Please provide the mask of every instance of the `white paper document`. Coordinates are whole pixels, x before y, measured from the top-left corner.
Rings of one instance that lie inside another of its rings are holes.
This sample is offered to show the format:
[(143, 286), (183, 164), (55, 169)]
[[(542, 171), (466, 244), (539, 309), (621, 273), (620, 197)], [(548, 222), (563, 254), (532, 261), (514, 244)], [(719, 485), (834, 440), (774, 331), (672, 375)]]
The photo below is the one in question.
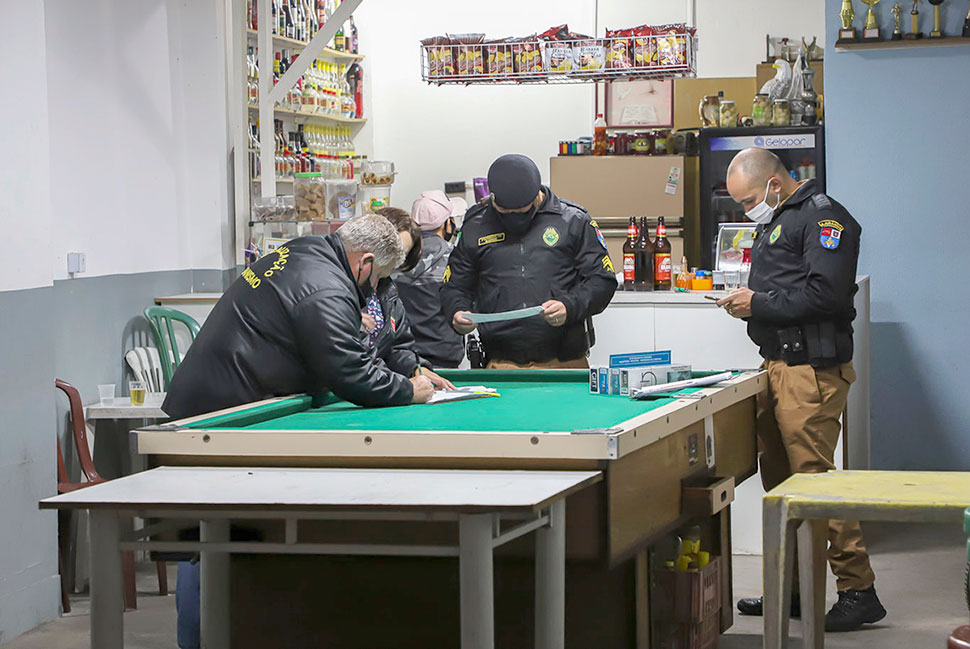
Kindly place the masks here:
[(535, 306), (522, 309), (515, 310), (496, 313), (468, 313), (465, 317), (476, 324), (484, 323), (513, 320), (535, 316), (541, 314), (544, 310), (542, 306)]
[(465, 400), (500, 396), (496, 389), (483, 386), (466, 386), (452, 390), (436, 390), (427, 404), (432, 404)]
[(655, 394), (664, 394), (673, 393), (683, 389), (694, 387), (702, 387), (712, 385), (729, 379), (733, 376), (733, 372), (725, 372), (702, 378), (698, 378), (650, 386), (641, 388), (631, 395), (632, 399), (646, 398)]

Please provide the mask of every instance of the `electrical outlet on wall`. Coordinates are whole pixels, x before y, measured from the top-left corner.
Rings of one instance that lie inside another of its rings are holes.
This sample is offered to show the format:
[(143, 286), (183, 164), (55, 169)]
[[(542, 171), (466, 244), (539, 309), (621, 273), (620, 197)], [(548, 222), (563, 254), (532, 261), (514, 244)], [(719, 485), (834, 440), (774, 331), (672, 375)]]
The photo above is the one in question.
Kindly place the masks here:
[(82, 273), (86, 272), (86, 257), (85, 253), (71, 252), (67, 254), (68, 273), (73, 275), (74, 274)]

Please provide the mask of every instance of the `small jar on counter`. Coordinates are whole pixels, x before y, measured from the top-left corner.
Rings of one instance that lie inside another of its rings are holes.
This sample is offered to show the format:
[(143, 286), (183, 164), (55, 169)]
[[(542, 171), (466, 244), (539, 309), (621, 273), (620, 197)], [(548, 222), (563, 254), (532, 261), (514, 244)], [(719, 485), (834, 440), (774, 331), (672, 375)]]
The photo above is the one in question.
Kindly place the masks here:
[(772, 124), (775, 126), (790, 126), (791, 114), (790, 102), (786, 99), (778, 99), (774, 101), (772, 108)]
[(652, 133), (654, 139), (652, 148), (654, 155), (667, 155), (669, 151), (668, 147), (669, 135), (669, 131), (665, 130), (659, 130)]
[(633, 147), (635, 155), (649, 155), (651, 152), (651, 145), (649, 133), (645, 132), (637, 132), (635, 138)]
[(630, 148), (630, 135), (625, 132), (620, 132), (615, 137), (613, 155), (627, 155), (631, 153)]
[(762, 127), (771, 125), (772, 121), (772, 107), (770, 99), (767, 94), (757, 94), (753, 101), (753, 105), (752, 116), (755, 127)]
[(722, 100), (719, 107), (719, 124), (721, 128), (732, 128), (737, 126), (738, 116), (736, 105), (733, 100)]

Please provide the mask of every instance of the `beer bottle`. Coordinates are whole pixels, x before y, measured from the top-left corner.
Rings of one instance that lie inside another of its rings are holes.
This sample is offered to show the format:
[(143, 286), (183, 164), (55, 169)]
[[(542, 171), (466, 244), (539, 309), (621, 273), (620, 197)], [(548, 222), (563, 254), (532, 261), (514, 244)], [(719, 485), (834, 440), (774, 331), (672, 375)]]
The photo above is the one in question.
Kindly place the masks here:
[(646, 217), (641, 217), (639, 230), (640, 230), (635, 252), (635, 290), (642, 291), (650, 291), (654, 290), (653, 258), (653, 246), (649, 237), (647, 221)]
[(659, 217), (656, 236), (653, 246), (654, 282), (654, 286), (655, 290), (671, 290), (671, 247), (670, 243), (667, 239), (664, 217)]
[(636, 246), (638, 242), (638, 231), (635, 217), (630, 217), (627, 234), (627, 239), (623, 247), (623, 262), (624, 290), (630, 291), (635, 290), (636, 277), (635, 272), (635, 260)]

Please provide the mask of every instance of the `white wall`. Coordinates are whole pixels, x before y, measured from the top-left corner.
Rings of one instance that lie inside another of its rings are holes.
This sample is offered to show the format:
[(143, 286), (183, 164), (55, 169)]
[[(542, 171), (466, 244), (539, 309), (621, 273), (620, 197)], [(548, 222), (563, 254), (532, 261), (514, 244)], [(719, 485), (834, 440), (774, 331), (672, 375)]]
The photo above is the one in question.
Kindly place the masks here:
[(51, 213), (50, 192), (47, 85), (44, 43), (44, 10), (40, 3), (0, 2), (0, 76), (2, 80), (4, 101), (0, 101), (0, 224), (6, 243), (5, 257), (11, 260), (0, 274), (0, 291), (32, 288), (52, 285), (49, 257), (51, 230)]
[(55, 280), (66, 278), (66, 252), (81, 251), (87, 253), (87, 276), (199, 268), (225, 268), (231, 266), (228, 202), (224, 32), (217, 1), (185, 3), (174, 0), (125, 2), (94, 0), (82, 3), (46, 2), (47, 66), (50, 106), (51, 182), (54, 223), (52, 262)]
[[(392, 203), (406, 208), (423, 189), (442, 188), (444, 181), (484, 176), (491, 161), (502, 153), (519, 152), (534, 158), (548, 181), (548, 158), (556, 154), (559, 140), (590, 134), (593, 115), (593, 93), (590, 85), (564, 86), (430, 87), (420, 81), (418, 42), (423, 38), (444, 33), (483, 32), (489, 37), (530, 34), (564, 22), (575, 32), (602, 34), (606, 28), (687, 21), (687, 2), (678, 0), (573, 0), (525, 2), (512, 0), (496, 0), (487, 6), (468, 1), (423, 0), (418, 11), (413, 3), (365, 0), (355, 15), (361, 38), (361, 51), (367, 55), (366, 81), (372, 94), (371, 106), (373, 157), (395, 161), (399, 172), (392, 194)], [(741, 11), (739, 3), (720, 0), (697, 0), (697, 22), (701, 43), (697, 75), (706, 77), (754, 76), (755, 65), (763, 59), (765, 33), (794, 37), (815, 34), (824, 41), (823, 3), (800, 0), (746, 0)]]

